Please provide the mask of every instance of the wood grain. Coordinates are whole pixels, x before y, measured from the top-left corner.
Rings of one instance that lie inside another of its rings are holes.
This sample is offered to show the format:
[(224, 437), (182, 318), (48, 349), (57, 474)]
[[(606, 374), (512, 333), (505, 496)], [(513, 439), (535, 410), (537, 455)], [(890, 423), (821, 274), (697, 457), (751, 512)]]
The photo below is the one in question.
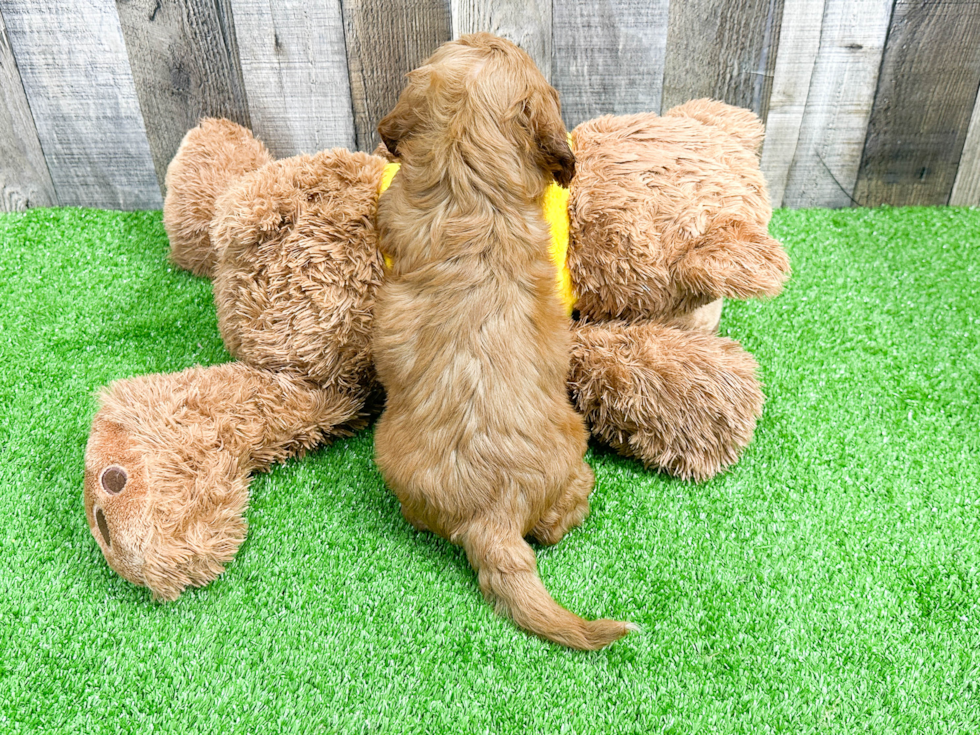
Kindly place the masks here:
[(825, 0), (795, 0), (784, 7), (768, 114), (765, 120), (766, 134), (761, 159), (761, 168), (766, 178), (773, 208), (781, 207), (789, 172), (797, 147), (813, 69), (819, 47)]
[(276, 157), (283, 157), (335, 147), (354, 148), (355, 142), (341, 4), (339, 0), (323, 0), (313, 3), (306, 0), (231, 0), (252, 129)]
[(893, 0), (826, 0), (819, 47), (812, 74), (795, 153), (788, 175), (782, 205), (789, 207), (842, 207), (851, 205), (878, 76)]
[(569, 129), (585, 121), (606, 114), (625, 114), (650, 111), (659, 113), (661, 109), (667, 36), (669, 0), (609, 0), (598, 3), (588, 0), (567, 0), (554, 5), (554, 59), (552, 82), (561, 95), (564, 119)]
[(436, 48), (450, 38), (451, 27), (448, 0), (343, 0), (343, 10), (351, 94), (357, 147), (362, 150), (373, 150), (380, 141), (376, 128), (378, 122), (393, 107), (404, 84), (404, 75), (421, 64)]
[(974, 107), (950, 200), (950, 205), (963, 206), (980, 206), (980, 97), (978, 97)]
[(0, 8), (57, 197), (60, 205), (128, 209), (160, 208), (162, 203), (116, 11), (110, 0), (46, 0), (42, 3), (0, 0)]
[(250, 125), (229, 0), (116, 0), (157, 175), (162, 188), (166, 169), (185, 133), (206, 116), (225, 117), (246, 126)]
[(160, 181), (182, 135), (204, 115), (224, 115), (252, 127), (278, 157), (340, 145), (371, 150), (377, 145), (376, 123), (395, 103), (406, 74), (448, 38), (479, 29), (496, 32), (522, 44), (560, 91), (568, 126), (602, 115), (665, 109), (696, 96), (712, 96), (758, 111), (768, 124), (761, 162), (775, 206), (847, 206), (858, 203), (980, 205), (980, 0), (494, 0), (0, 0), (0, 211), (54, 204), (132, 209), (162, 206)]
[(18, 69), (12, 53), (2, 14), (0, 14), (0, 212), (20, 211), (37, 206), (54, 206), (57, 202), (54, 187), (48, 171)]
[(767, 112), (784, 0), (685, 0), (670, 3), (668, 32), (663, 87), (663, 106), (665, 110), (694, 98), (710, 97), (753, 110), (764, 120)]
[(948, 203), (955, 179), (980, 81), (980, 2), (925, 2), (921, 0), (897, 0), (893, 11), (854, 197), (863, 205), (944, 205)]
[(528, 53), (548, 80), (552, 80), (552, 0), (451, 0), (452, 37), (457, 38), (465, 34), (481, 31), (489, 32), (513, 41)]

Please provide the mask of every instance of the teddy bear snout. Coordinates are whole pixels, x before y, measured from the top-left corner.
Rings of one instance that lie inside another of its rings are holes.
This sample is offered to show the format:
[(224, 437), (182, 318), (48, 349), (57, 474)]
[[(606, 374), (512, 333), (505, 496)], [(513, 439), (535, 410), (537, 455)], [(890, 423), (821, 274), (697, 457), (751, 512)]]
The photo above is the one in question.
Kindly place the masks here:
[(95, 505), (94, 510), (94, 515), (97, 526), (105, 542), (107, 547), (111, 547), (111, 537), (107, 521), (101, 507)]
[[(117, 465), (111, 465), (104, 469), (100, 478), (100, 485), (105, 492), (110, 495), (116, 495), (122, 492), (125, 488), (128, 481), (128, 475), (125, 469)], [(108, 532), (104, 534), (108, 541)]]

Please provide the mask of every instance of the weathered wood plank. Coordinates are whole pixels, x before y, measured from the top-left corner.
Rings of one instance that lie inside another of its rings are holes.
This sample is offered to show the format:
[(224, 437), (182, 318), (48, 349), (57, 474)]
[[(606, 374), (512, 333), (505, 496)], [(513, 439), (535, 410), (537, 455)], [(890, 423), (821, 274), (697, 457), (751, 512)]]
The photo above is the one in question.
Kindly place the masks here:
[(764, 120), (767, 112), (784, 0), (686, 0), (670, 3), (663, 87), (663, 106), (665, 110), (694, 98), (710, 97), (753, 110)]
[(56, 194), (45, 161), (19, 73), (11, 49), (2, 14), (0, 14), (0, 212), (20, 211), (34, 206), (52, 206), (57, 203)]
[(851, 205), (878, 76), (893, 0), (826, 0), (819, 48), (814, 66), (794, 158), (788, 176), (782, 204), (788, 207), (839, 207)]
[(554, 60), (551, 81), (561, 94), (563, 115), (569, 129), (587, 120), (606, 114), (626, 114), (649, 111), (660, 112), (661, 108), (667, 36), (669, 0), (610, 0), (598, 4), (590, 0), (566, 0), (554, 5)]
[(863, 205), (944, 205), (948, 203), (980, 82), (980, 2), (924, 2), (920, 0), (897, 0), (893, 11), (854, 197)]
[(360, 150), (373, 150), (380, 141), (376, 128), (378, 122), (393, 107), (404, 84), (404, 75), (421, 64), (438, 46), (450, 39), (451, 26), (448, 0), (344, 0), (343, 9), (353, 112), (357, 145)]
[(481, 31), (489, 32), (513, 41), (530, 55), (544, 76), (550, 81), (552, 76), (552, 0), (451, 0), (452, 37), (457, 38), (465, 34)]
[(340, 0), (311, 3), (306, 0), (232, 0), (235, 27), (240, 50), (241, 65), (253, 132), (268, 146), (273, 155), (280, 158), (335, 147), (354, 148), (355, 141), (342, 13)]
[(761, 159), (761, 169), (766, 178), (773, 208), (782, 206), (788, 175), (797, 147), (813, 69), (819, 47), (825, 0), (794, 0), (786, 4), (783, 12), (768, 114), (766, 118), (766, 134)]
[(162, 188), (166, 169), (185, 133), (204, 116), (226, 117), (246, 126), (250, 124), (229, 0), (117, 0), (119, 15), (149, 140), (156, 172)]
[(963, 206), (980, 206), (980, 96), (975, 103), (950, 200), (950, 205)]
[(42, 3), (0, 0), (9, 38), (59, 203), (63, 205), (127, 209), (158, 208), (163, 204), (153, 167), (117, 14), (111, 0), (47, 0)]

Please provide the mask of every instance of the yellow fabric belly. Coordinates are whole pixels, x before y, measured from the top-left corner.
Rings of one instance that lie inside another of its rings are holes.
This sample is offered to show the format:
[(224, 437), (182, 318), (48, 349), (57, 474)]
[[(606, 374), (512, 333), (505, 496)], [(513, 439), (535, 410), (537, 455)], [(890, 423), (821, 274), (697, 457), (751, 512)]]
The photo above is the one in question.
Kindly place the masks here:
[[(568, 212), (569, 190), (552, 181), (546, 191), (543, 200), (543, 212), (546, 220), (549, 224), (551, 233), (550, 254), (557, 270), (557, 282), (559, 294), (568, 314), (572, 313), (577, 298), (574, 292), (570, 272), (567, 266), (567, 255), (569, 235), (569, 217)], [(379, 189), (379, 196), (389, 187), (400, 166), (398, 163), (390, 163), (385, 166)], [(387, 254), (383, 254), (385, 263), (388, 268), (392, 268), (392, 260)]]

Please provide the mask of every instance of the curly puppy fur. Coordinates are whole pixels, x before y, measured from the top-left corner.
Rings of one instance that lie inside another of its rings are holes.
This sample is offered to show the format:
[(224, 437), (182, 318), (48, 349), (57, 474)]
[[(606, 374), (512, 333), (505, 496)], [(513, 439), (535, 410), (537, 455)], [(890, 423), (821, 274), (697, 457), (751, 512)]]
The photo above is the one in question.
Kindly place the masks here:
[(394, 260), (394, 269), (380, 289), (375, 312), (374, 352), (378, 375), (387, 392), (387, 404), (375, 431), (376, 460), (385, 480), (399, 498), (405, 517), (419, 529), (428, 529), (465, 548), (485, 597), (522, 627), (542, 637), (578, 649), (599, 649), (629, 632), (631, 624), (609, 620), (586, 621), (556, 604), (537, 576), (535, 555), (524, 536), (554, 544), (585, 517), (594, 476), (583, 458), (588, 438), (584, 424), (569, 402), (566, 385), (569, 362), (569, 330), (555, 286), (555, 272), (548, 255), (549, 234), (539, 200), (552, 176), (567, 185), (575, 169), (556, 95), (524, 52), (508, 41), (478, 33), (445, 45), (411, 75), (395, 109), (378, 125), (381, 137), (403, 164), (378, 209), (380, 245)]

